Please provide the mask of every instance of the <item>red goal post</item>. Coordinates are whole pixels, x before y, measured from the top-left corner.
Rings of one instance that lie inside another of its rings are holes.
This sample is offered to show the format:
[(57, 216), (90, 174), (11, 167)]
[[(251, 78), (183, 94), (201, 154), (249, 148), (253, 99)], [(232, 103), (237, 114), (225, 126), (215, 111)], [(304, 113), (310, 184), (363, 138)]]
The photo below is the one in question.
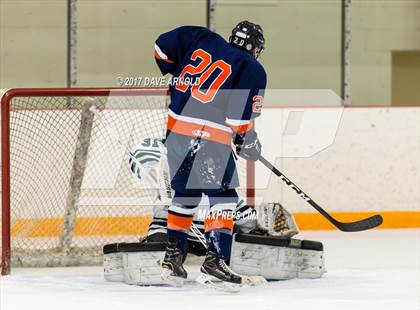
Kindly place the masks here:
[[(9, 90), (1, 97), (1, 219), (2, 223), (1, 262), (1, 275), (9, 274), (11, 264), (25, 266), (58, 266), (96, 264), (100, 262), (100, 249), (104, 243), (111, 242), (135, 241), (146, 232), (153, 205), (147, 189), (138, 185), (131, 174), (120, 146), (114, 143), (104, 127), (86, 107), (93, 104), (98, 106), (109, 122), (123, 138), (123, 142), (131, 149), (143, 138), (164, 138), (169, 92), (166, 88), (27, 88)], [(238, 168), (241, 183), (240, 194), (247, 197), (249, 204), (254, 205), (254, 164), (238, 159)]]

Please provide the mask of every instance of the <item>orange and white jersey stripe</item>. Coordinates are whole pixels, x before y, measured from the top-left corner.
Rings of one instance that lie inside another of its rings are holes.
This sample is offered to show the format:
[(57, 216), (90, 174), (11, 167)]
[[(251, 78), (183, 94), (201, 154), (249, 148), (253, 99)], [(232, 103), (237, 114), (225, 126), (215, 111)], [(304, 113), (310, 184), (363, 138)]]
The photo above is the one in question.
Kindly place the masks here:
[(254, 125), (252, 120), (238, 120), (226, 119), (227, 126), (207, 120), (187, 116), (179, 115), (170, 110), (169, 109), (167, 128), (172, 132), (188, 136), (199, 137), (203, 139), (227, 145), (231, 145), (232, 133), (245, 133), (252, 129)]
[(170, 110), (169, 109), (167, 128), (172, 132), (188, 136), (197, 137), (207, 140), (227, 145), (231, 144), (232, 135), (233, 131), (230, 127), (206, 120), (185, 116), (179, 115)]
[(156, 43), (154, 46), (154, 49), (155, 47), (154, 54), (155, 58), (169, 63), (174, 63), (174, 61), (168, 59), (168, 57), (160, 48)]
[(231, 129), (235, 132), (240, 134), (245, 133), (251, 130), (254, 126), (254, 122), (251, 120), (235, 120), (227, 118), (226, 117), (225, 123), (230, 126)]

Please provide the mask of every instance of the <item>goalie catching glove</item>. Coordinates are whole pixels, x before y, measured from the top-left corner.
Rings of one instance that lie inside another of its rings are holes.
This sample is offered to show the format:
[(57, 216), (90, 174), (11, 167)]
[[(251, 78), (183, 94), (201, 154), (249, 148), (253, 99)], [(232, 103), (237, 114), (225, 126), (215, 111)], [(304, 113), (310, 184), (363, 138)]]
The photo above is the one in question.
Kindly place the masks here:
[(262, 147), (256, 132), (253, 130), (243, 134), (237, 134), (233, 142), (235, 146), (237, 155), (247, 160), (253, 161), (257, 161), (260, 156)]
[(262, 203), (256, 206), (257, 211), (258, 223), (258, 227), (266, 232), (267, 235), (285, 238), (290, 238), (294, 236), (299, 233), (298, 227), (292, 214), (288, 211), (279, 203), (274, 202), (272, 203)]

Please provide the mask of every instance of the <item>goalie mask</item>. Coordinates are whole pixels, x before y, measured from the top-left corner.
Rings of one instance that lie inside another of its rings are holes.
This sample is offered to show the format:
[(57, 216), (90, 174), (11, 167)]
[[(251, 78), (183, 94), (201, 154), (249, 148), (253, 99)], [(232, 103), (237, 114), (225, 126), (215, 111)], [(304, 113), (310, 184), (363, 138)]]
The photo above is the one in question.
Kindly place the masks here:
[(255, 24), (248, 21), (242, 21), (233, 29), (231, 35), (229, 39), (230, 44), (239, 48), (245, 51), (250, 54), (256, 59), (258, 59), (264, 49), (265, 44), (265, 40), (261, 26)]

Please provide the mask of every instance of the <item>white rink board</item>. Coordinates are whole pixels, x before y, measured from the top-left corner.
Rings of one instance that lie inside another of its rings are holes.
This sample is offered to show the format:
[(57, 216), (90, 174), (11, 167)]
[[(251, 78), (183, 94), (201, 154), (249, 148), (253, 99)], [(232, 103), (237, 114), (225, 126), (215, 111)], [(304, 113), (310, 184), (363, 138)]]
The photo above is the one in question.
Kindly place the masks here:
[[(302, 124), (292, 124), (292, 133), (284, 126), (291, 111), (300, 111), (304, 114), (317, 112), (316, 117), (313, 121), (321, 129), (312, 131), (313, 139), (317, 138), (325, 125), (324, 117), (332, 117), (331, 110), (339, 110), (339, 108), (327, 108), (323, 109), (311, 108), (292, 109), (266, 108), (257, 123), (256, 130), (261, 136), (263, 154), (278, 167), (289, 178), (321, 205), (327, 207), (329, 211), (419, 211), (420, 204), (420, 108), (396, 107), (389, 108), (377, 107), (367, 107), (357, 108), (344, 108), (333, 142), (330, 146), (311, 156), (296, 158), (278, 156), (290, 152), (290, 144), (286, 145), (286, 137), (291, 142), (294, 134), (297, 138), (301, 133)], [(283, 185), (282, 181), (270, 174), (262, 164), (256, 163), (256, 179), (257, 195), (268, 201), (281, 201), (290, 211), (315, 212), (290, 189)], [(306, 135), (307, 146), (312, 143), (311, 135)], [(275, 123), (269, 119), (278, 119), (284, 122)], [(284, 136), (285, 131), (288, 135)]]
[[(371, 108), (345, 108), (338, 123), (338, 130), (333, 134), (335, 138), (332, 145), (310, 157), (304, 158), (277, 158), (276, 165), (315, 200), (332, 211), (379, 211), (418, 210), (420, 206), (419, 174), (420, 108), (387, 108), (373, 107)], [(292, 125), (292, 131), (281, 124), (281, 120), (288, 121), (289, 112), (317, 113), (320, 128), (335, 115), (338, 108), (303, 108), (299, 109), (275, 108), (266, 108), (256, 126), (263, 144), (263, 154), (272, 161), (276, 157), (274, 153), (281, 154), (286, 149), (284, 131), (287, 130), (287, 139), (299, 134), (299, 123)], [(118, 187), (117, 177), (121, 170), (126, 168), (124, 150), (117, 144), (107, 144), (105, 152), (97, 152), (94, 144), (90, 150), (86, 174), (83, 184), (83, 189), (94, 189), (96, 185), (100, 189), (112, 190)], [(281, 201), (290, 211), (314, 212), (289, 189), (282, 185), (276, 177), (270, 175), (262, 164), (257, 164), (256, 169), (258, 194), (266, 201)], [(98, 202), (98, 197), (82, 197), (79, 204), (90, 207), (84, 210), (89, 214), (97, 214), (96, 208), (108, 205), (138, 205), (144, 203), (133, 198), (114, 196)], [(105, 163), (106, 169), (101, 169), (101, 184), (91, 178), (93, 166), (97, 168)], [(141, 185), (133, 178), (129, 185), (136, 189)], [(43, 159), (48, 162), (49, 158), (39, 158), (37, 165), (42, 166)], [(62, 208), (49, 208), (58, 212), (57, 216), (62, 215)], [(75, 113), (70, 111), (49, 113)], [(100, 126), (96, 130), (107, 130)], [(142, 125), (132, 124), (129, 128)], [(42, 196), (44, 203), (49, 200)], [(273, 123), (273, 118), (280, 121)], [(115, 111), (105, 113), (121, 113)], [(106, 132), (100, 136), (108, 136)], [(127, 140), (130, 132), (123, 140)]]
[(321, 279), (297, 279), (275, 282), (271, 282), (265, 287), (243, 288), (237, 295), (203, 289), (192, 282), (198, 271), (198, 267), (187, 266), (191, 280), (184, 288), (130, 286), (120, 283), (104, 282), (101, 267), (94, 267), (31, 269), (14, 269), (11, 276), (0, 277), (0, 306), (1, 310), (22, 309), (99, 309), (103, 310), (130, 309), (158, 309), (167, 310), (190, 309), (234, 309), (249, 310), (262, 309), (309, 310), (313, 309), (326, 310), (344, 309), (349, 310), (417, 310), (420, 306), (419, 292), (420, 230), (381, 230), (348, 234), (335, 231), (325, 232), (307, 232), (299, 236), (303, 238), (322, 241), (325, 245), (327, 274)]

